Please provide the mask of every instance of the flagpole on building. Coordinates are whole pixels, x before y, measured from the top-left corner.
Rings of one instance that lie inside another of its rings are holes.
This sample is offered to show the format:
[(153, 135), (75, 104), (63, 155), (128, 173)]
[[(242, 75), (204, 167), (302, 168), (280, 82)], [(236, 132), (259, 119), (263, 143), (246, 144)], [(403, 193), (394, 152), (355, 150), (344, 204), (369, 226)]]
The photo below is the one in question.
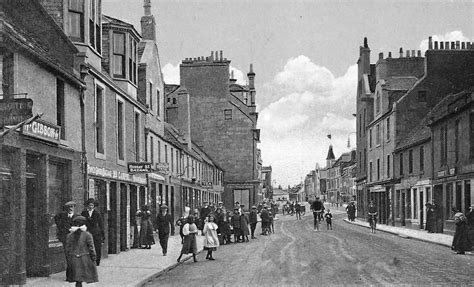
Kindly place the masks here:
[(6, 135), (13, 130), (15, 130), (21, 128), (21, 127), (30, 123), (42, 117), (43, 115), (43, 113), (39, 114), (36, 114), (36, 115), (25, 120), (10, 128), (5, 128), (7, 129), (0, 133), (0, 138), (4, 137)]

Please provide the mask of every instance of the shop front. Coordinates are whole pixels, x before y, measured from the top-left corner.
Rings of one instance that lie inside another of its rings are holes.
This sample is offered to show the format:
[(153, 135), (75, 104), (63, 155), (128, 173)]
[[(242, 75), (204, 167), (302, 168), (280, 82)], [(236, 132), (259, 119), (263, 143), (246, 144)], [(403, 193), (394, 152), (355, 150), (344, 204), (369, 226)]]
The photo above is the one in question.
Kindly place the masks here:
[(369, 197), (369, 201), (373, 201), (378, 212), (378, 223), (387, 224), (388, 220), (390, 216), (390, 192), (391, 188), (388, 186), (376, 185), (369, 188), (370, 193)]
[(103, 246), (103, 254), (116, 254), (121, 251), (125, 251), (133, 247), (136, 242), (137, 230), (137, 226), (135, 214), (141, 206), (148, 202), (147, 190), (147, 177), (143, 174), (132, 174), (108, 168), (95, 166), (90, 164), (87, 166), (88, 178), (88, 197), (96, 199), (104, 221), (105, 244)]
[(62, 245), (56, 237), (56, 227), (53, 217), (61, 211), (65, 202), (73, 200), (77, 202), (77, 209), (82, 208), (84, 200), (83, 181), (83, 174), (81, 168), (81, 162), (82, 153), (59, 145), (59, 133), (58, 127), (42, 122), (47, 126), (58, 131), (57, 135), (53, 132), (41, 136), (25, 132), (21, 133), (11, 132), (0, 138), (0, 206), (0, 255), (0, 269), (1, 279), (0, 284), (24, 284), (27, 277), (34, 277), (47, 276), (65, 269), (65, 257)]

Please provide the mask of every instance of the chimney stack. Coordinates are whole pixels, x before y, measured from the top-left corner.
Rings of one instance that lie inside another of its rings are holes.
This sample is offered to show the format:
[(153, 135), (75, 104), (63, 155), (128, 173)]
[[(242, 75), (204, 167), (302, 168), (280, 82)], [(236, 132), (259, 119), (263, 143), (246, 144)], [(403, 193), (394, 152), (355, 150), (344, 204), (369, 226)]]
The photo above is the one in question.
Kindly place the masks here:
[(438, 50), (438, 41), (435, 41), (434, 44), (434, 49), (437, 50)]
[(410, 56), (410, 50), (407, 49), (406, 52), (406, 57), (409, 58)]
[(440, 46), (440, 50), (444, 50), (444, 42), (441, 41), (439, 42)]
[(433, 49), (433, 47), (432, 36), (429, 36), (428, 43), (428, 48), (429, 50)]
[(418, 52), (417, 55), (419, 57), (423, 56), (421, 54), (421, 50), (416, 51)]
[(382, 52), (380, 52), (379, 55), (379, 60), (383, 60), (383, 56), (384, 56)]
[(156, 42), (156, 24), (154, 16), (151, 13), (151, 0), (144, 0), (144, 16), (141, 17), (141, 30), (142, 38), (145, 40), (151, 40)]
[(221, 49), (220, 51), (220, 61), (224, 60), (223, 59), (223, 53)]
[(456, 50), (459, 50), (460, 48), (460, 41), (456, 41), (455, 46), (456, 44)]
[(392, 53), (390, 51), (388, 54), (388, 58), (392, 58)]
[(398, 57), (402, 58), (403, 56), (403, 49), (404, 48), (400, 47), (399, 52), (400, 56)]

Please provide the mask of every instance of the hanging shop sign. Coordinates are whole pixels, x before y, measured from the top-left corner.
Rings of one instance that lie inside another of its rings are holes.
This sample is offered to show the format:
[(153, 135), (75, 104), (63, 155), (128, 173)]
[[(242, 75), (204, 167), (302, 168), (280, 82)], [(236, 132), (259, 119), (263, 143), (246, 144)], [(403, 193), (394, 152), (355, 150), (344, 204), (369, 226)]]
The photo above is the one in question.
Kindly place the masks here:
[(58, 144), (59, 144), (60, 140), (60, 136), (61, 128), (58, 126), (42, 120), (37, 119), (32, 122), (28, 124), (22, 126), (22, 131), (23, 135), (25, 135), (33, 137)]
[(33, 99), (22, 98), (20, 99), (0, 99), (0, 128), (5, 126), (16, 125), (32, 117), (33, 115), (32, 111), (33, 103)]
[(156, 168), (155, 166), (156, 171), (160, 173), (165, 175), (169, 174), (169, 164), (167, 163), (156, 163)]
[(152, 171), (152, 164), (148, 162), (130, 162), (128, 163), (127, 164), (129, 173), (148, 173)]

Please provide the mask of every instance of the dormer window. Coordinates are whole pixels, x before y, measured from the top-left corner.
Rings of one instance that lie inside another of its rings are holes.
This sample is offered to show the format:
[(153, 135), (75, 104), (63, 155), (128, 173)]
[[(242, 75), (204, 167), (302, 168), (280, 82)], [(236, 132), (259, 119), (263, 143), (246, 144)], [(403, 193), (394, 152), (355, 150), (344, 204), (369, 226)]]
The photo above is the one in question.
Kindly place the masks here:
[(69, 35), (72, 41), (84, 42), (84, 0), (69, 0), (68, 6), (69, 8), (68, 13), (69, 11), (69, 23), (68, 27)]
[(125, 77), (125, 65), (126, 67), (125, 60), (125, 34), (121, 33), (114, 32), (113, 35), (113, 73), (114, 77), (126, 78)]

